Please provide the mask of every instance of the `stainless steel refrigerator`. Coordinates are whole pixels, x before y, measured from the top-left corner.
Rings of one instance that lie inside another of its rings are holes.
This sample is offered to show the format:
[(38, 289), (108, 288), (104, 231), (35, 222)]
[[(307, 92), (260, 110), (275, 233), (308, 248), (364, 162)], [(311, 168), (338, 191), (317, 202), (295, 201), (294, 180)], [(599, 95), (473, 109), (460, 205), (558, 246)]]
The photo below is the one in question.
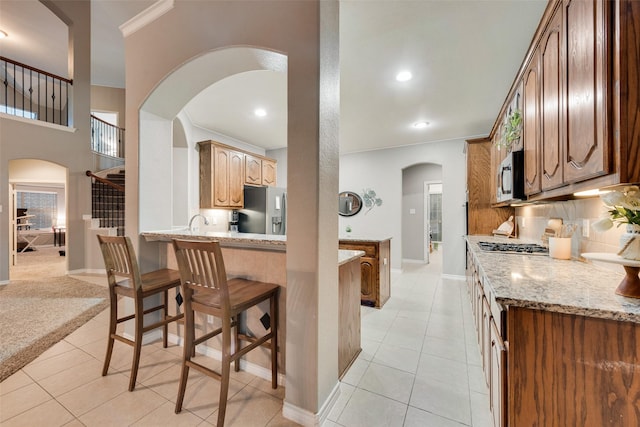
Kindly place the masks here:
[(271, 234), (278, 234), (282, 235), (286, 234), (286, 190), (282, 188), (272, 187), (255, 187), (245, 186), (244, 193), (244, 208), (239, 210), (238, 225), (238, 231), (246, 233)]

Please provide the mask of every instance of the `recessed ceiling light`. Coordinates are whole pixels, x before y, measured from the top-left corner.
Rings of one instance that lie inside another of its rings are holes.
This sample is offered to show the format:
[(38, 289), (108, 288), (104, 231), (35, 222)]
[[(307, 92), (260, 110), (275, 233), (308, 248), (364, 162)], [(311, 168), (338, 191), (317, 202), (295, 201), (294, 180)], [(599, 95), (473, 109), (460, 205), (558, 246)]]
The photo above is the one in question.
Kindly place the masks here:
[(427, 127), (431, 124), (430, 123), (425, 121), (420, 121), (422, 122), (417, 122), (413, 124), (413, 127), (417, 129), (422, 129)]
[(0, 39), (4, 39), (4, 38), (8, 37), (8, 34), (5, 32), (1, 30), (0, 31)]
[(258, 108), (254, 110), (254, 114), (259, 117), (263, 117), (267, 115), (267, 113), (265, 109), (261, 108)]
[(404, 82), (408, 81), (412, 79), (412, 73), (409, 71), (400, 71), (396, 76), (396, 80), (400, 82)]

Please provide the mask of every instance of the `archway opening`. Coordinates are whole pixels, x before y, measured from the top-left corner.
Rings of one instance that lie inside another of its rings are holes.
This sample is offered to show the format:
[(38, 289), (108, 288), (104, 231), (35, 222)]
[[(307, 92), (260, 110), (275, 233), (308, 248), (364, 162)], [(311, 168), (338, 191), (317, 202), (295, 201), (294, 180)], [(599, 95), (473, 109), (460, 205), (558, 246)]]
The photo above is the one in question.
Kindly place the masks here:
[(35, 159), (18, 159), (9, 161), (10, 221), (10, 236), (9, 240), (10, 266), (10, 280), (38, 279), (65, 275), (67, 270), (66, 251), (66, 209), (67, 168), (51, 162)]

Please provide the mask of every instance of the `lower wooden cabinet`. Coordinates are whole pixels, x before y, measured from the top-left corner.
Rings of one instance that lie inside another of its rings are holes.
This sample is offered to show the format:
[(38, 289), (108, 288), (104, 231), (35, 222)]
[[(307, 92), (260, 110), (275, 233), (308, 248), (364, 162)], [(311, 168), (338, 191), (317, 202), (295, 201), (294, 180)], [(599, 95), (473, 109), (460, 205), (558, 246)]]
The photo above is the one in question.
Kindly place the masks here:
[(365, 255), (361, 257), (361, 304), (373, 307), (379, 308), (383, 306), (390, 296), (390, 239), (382, 240), (356, 240), (347, 239), (339, 241), (339, 248), (342, 249), (365, 251)]
[(490, 400), (490, 408), (495, 427), (507, 426), (507, 347), (503, 337), (506, 327), (504, 308), (497, 304), (489, 288), (485, 288), (479, 269), (470, 253), (467, 253), (467, 282), (475, 324), (481, 356), (484, 378), (489, 390)]

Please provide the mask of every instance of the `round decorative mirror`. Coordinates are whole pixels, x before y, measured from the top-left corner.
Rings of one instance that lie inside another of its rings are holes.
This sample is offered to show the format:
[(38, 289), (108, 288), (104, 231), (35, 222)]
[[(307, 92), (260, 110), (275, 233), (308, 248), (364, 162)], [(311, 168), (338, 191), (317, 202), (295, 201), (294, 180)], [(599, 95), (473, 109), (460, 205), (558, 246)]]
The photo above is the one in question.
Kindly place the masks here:
[(346, 191), (339, 193), (339, 215), (344, 216), (352, 216), (357, 214), (362, 208), (363, 202), (361, 197), (355, 192)]

